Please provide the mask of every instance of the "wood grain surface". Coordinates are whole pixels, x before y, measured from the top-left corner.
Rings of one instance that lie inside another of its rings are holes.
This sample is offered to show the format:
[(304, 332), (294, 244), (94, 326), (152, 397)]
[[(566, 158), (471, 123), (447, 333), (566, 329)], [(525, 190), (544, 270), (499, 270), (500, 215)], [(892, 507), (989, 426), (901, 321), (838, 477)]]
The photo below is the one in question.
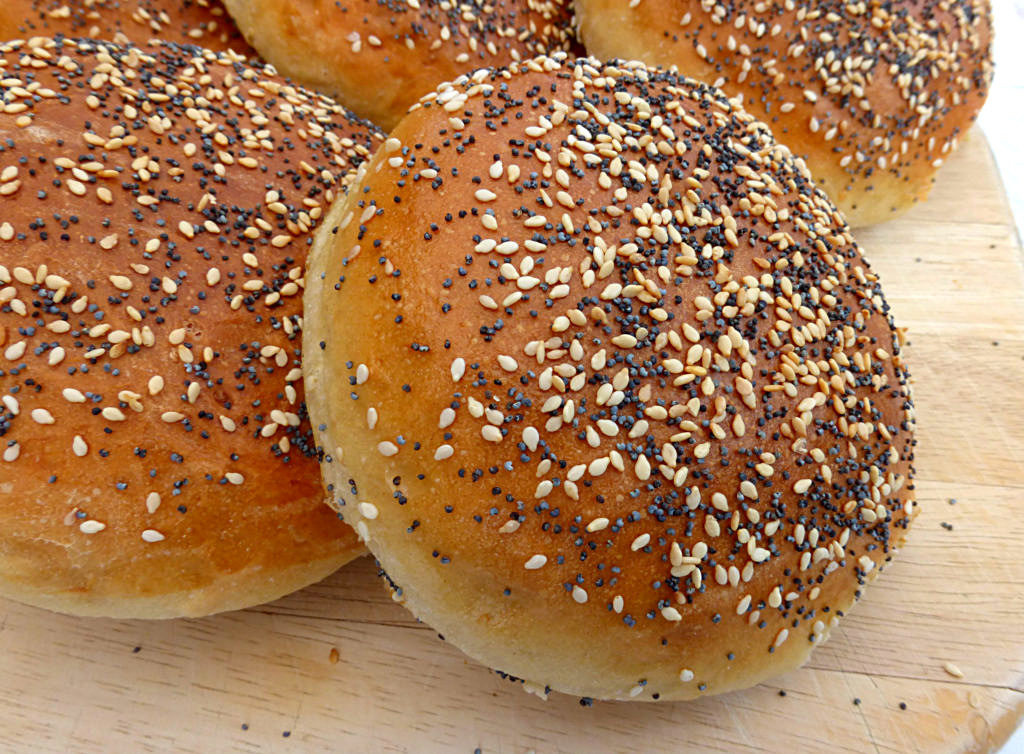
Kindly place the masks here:
[[(265, 607), (198, 620), (155, 622), (82, 620), (0, 601), (0, 751), (26, 752), (410, 751), (505, 752), (703, 751), (964, 752), (998, 749), (1024, 713), (1024, 276), (1020, 246), (995, 167), (980, 132), (974, 132), (942, 172), (930, 201), (898, 220), (857, 234), (882, 279), (899, 323), (910, 330), (908, 354), (919, 414), (918, 491), (922, 510), (904, 551), (804, 668), (755, 689), (691, 703), (659, 704), (598, 703), (586, 709), (573, 698), (553, 695), (546, 703), (467, 659), (393, 602), (378, 581), (372, 561), (364, 559), (314, 587)], [(962, 679), (946, 671), (947, 662), (962, 670)]]

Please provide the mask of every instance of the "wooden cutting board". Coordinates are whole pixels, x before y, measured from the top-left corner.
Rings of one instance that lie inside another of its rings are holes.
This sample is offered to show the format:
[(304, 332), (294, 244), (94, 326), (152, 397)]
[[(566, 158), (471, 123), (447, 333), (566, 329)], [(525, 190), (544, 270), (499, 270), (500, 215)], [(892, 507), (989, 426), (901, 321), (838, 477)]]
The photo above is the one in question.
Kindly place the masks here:
[[(1009, 736), (1024, 712), (1024, 280), (1021, 249), (1002, 187), (984, 139), (976, 130), (946, 166), (929, 201), (897, 221), (857, 234), (883, 281), (898, 322), (910, 331), (909, 355), (919, 415), (918, 490), (922, 510), (905, 550), (804, 668), (755, 689), (691, 703), (657, 704), (599, 703), (583, 709), (576, 699), (554, 695), (545, 703), (462, 656), (392, 601), (376, 578), (372, 560), (364, 559), (316, 586), (268, 606), (205, 619), (154, 623), (70, 618), (0, 600), (0, 750), (41, 752), (398, 751), (510, 752), (605, 751), (955, 752), (993, 750)], [(962, 670), (962, 679), (949, 674), (946, 662)]]

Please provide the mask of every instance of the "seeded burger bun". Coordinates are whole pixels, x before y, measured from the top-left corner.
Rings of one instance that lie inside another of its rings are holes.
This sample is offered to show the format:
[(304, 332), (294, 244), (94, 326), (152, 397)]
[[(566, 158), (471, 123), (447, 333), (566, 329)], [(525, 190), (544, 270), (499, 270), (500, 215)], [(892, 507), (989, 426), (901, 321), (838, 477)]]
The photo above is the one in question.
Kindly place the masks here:
[(37, 36), (54, 36), (59, 33), (72, 37), (90, 37), (115, 41), (124, 44), (131, 43), (144, 44), (155, 38), (185, 44), (194, 44), (218, 51), (232, 50), (246, 57), (254, 54), (226, 12), (220, 0), (1, 0), (0, 5), (0, 40), (26, 39)]
[(746, 0), (724, 4), (691, 0), (575, 0), (581, 38), (590, 53), (600, 58), (622, 57), (667, 67), (720, 86), (730, 95), (741, 95), (748, 111), (768, 124), (776, 138), (805, 160), (815, 179), (855, 227), (886, 220), (928, 196), (935, 172), (971, 126), (986, 98), (992, 76), (990, 0), (921, 0), (914, 2), (847, 3), (843, 2), (787, 3)]
[(301, 83), (330, 94), (352, 110), (390, 130), (411, 105), (442, 82), (483, 66), (499, 66), (551, 50), (568, 50), (572, 42), (570, 0), (497, 0), (493, 2), (454, 3), (438, 0), (225, 0), (225, 5), (254, 48), (281, 72)]
[(311, 413), (328, 461), (323, 465), (334, 503), (363, 536), (414, 612), (467, 654), (534, 685), (592, 698), (683, 699), (745, 687), (803, 662), (903, 539), (911, 510), (912, 410), (897, 339), (878, 283), (836, 209), (765, 127), (706, 84), (634, 63), (570, 62), (559, 54), (449, 83), (405, 118), (323, 224), (311, 256), (305, 337)]
[(301, 357), (303, 269), (312, 228), (379, 137), (377, 132), (325, 99), (293, 88), (277, 76), (192, 47), (162, 46), (148, 53), (103, 42), (38, 39), (0, 45), (4, 101), (0, 130), (0, 594), (32, 604), (77, 614), (151, 618), (212, 613), (268, 601), (321, 578), (362, 552), (354, 534), (326, 505), (304, 402)]

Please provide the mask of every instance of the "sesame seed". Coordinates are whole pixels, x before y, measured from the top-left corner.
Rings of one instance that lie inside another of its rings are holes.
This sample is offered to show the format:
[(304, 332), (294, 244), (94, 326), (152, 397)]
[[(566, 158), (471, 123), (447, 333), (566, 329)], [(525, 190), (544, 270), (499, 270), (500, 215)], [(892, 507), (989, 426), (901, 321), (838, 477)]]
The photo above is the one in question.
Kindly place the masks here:
[(708, 536), (717, 537), (722, 533), (718, 521), (713, 516), (707, 515), (704, 520), (704, 529)]
[(647, 532), (636, 537), (632, 542), (630, 546), (632, 551), (638, 551), (649, 544), (651, 537)]
[(530, 425), (523, 430), (523, 441), (531, 452), (535, 451), (539, 442), (539, 434), (535, 428)]
[(524, 565), (525, 569), (530, 570), (535, 570), (544, 566), (547, 562), (547, 557), (541, 554), (535, 554), (528, 559)]
[(489, 424), (482, 427), (481, 432), (482, 437), (489, 442), (496, 443), (500, 442), (502, 440), (503, 436), (499, 428)]
[(147, 529), (142, 532), (142, 540), (148, 543), (156, 543), (164, 540), (165, 536), (159, 531), (152, 529)]
[(651, 467), (646, 455), (640, 455), (635, 464), (635, 472), (638, 478), (645, 481), (651, 477)]
[(81, 522), (79, 526), (80, 531), (85, 534), (93, 534), (101, 532), (106, 528), (106, 524), (100, 522), (95, 520), (86, 520)]
[(465, 373), (466, 364), (463, 358), (457, 358), (452, 361), (450, 372), (454, 382), (461, 380)]
[(18, 361), (24, 356), (27, 345), (25, 341), (19, 341), (7, 347), (4, 352), (5, 359), (12, 361)]
[(396, 455), (398, 452), (398, 446), (389, 441), (383, 441), (377, 444), (378, 453), (386, 457), (390, 457)]
[(32, 420), (41, 425), (52, 425), (55, 421), (52, 415), (48, 410), (41, 408), (35, 408), (30, 413)]
[(359, 502), (358, 507), (360, 515), (369, 520), (375, 520), (379, 514), (377, 507), (371, 503), (367, 502)]
[(75, 435), (72, 442), (72, 450), (75, 456), (80, 457), (84, 457), (88, 452), (88, 445), (81, 435)]

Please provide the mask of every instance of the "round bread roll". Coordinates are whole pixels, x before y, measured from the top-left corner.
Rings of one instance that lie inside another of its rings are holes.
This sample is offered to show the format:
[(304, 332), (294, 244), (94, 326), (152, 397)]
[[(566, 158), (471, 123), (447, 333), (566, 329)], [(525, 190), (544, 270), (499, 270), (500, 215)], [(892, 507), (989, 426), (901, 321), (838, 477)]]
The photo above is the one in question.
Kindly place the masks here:
[(402, 121), (321, 226), (310, 257), (304, 338), (311, 413), (333, 502), (360, 533), (415, 613), (470, 656), (539, 688), (604, 699), (683, 699), (744, 687), (802, 663), (901, 542), (912, 510), (913, 412), (899, 346), (879, 284), (834, 206), (768, 129), (706, 84), (641, 65), (553, 56), (446, 84)]
[(504, 0), (455, 4), (442, 0), (395, 0), (388, 2), (358, 0), (225, 0), (225, 5), (250, 43), (278, 70), (298, 82), (330, 94), (358, 114), (390, 130), (413, 103), (442, 83), (477, 67), (502, 65), (551, 50), (568, 50), (572, 42), (570, 0)]
[(806, 161), (814, 177), (855, 227), (888, 220), (927, 196), (938, 168), (967, 132), (986, 99), (992, 76), (992, 24), (989, 0), (928, 0), (888, 3), (769, 3), (747, 0), (725, 5), (687, 0), (576, 0), (580, 35), (590, 53), (602, 58), (622, 57), (671, 68), (721, 87), (730, 95), (742, 95), (745, 108), (770, 126), (775, 137)]
[(0, 71), (5, 97), (0, 119), (0, 594), (45, 608), (86, 615), (158, 618), (212, 613), (269, 601), (323, 577), (362, 551), (354, 533), (325, 505), (317, 455), (306, 413), (300, 362), (304, 260), (320, 215), (382, 135), (329, 101), (295, 88), (268, 71), (246, 67), (226, 55), (168, 44), (146, 52), (107, 43), (38, 38), (0, 45)]
[(88, 37), (111, 40), (123, 44), (144, 44), (155, 38), (178, 43), (199, 45), (217, 51), (232, 50), (248, 58), (255, 54), (245, 41), (219, 0), (4, 0), (0, 5), (0, 40), (26, 39), (36, 36), (53, 36), (60, 34), (71, 37)]

